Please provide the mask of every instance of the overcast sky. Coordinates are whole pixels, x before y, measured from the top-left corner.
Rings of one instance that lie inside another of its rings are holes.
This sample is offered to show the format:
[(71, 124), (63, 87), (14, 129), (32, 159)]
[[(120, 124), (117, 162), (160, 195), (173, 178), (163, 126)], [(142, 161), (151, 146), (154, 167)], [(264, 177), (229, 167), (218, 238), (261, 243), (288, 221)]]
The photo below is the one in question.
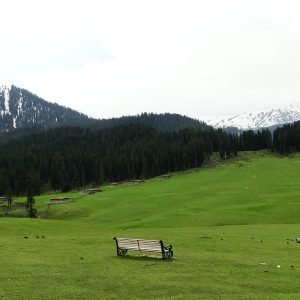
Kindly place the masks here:
[(208, 115), (233, 115), (249, 110), (276, 107), (291, 103), (300, 103), (300, 1), (282, 0), (244, 0), (155, 1), (73, 0), (42, 0), (0, 0), (1, 15), (0, 22), (0, 84), (13, 84), (27, 89), (49, 101), (64, 105), (98, 118), (103, 118), (137, 114), (143, 112), (168, 112), (184, 114), (193, 117)]

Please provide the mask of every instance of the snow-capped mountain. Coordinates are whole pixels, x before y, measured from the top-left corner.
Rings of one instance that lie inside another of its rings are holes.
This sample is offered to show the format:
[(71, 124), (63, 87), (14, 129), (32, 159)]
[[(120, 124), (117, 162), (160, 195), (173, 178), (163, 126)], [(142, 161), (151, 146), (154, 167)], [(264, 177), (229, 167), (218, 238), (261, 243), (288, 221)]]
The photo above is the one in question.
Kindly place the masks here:
[(280, 125), (294, 122), (300, 120), (300, 104), (290, 105), (281, 108), (259, 111), (246, 112), (232, 117), (226, 117), (222, 119), (220, 118), (216, 118), (206, 119), (206, 122), (216, 128), (223, 128), (234, 127), (242, 130), (253, 129), (265, 128), (270, 127), (276, 125)]
[(57, 104), (48, 102), (44, 100), (24, 89), (18, 88), (14, 86), (0, 86), (0, 132), (8, 132), (14, 129), (21, 128), (33, 128), (31, 127), (47, 128), (56, 126), (73, 125), (78, 125), (89, 121), (88, 117), (80, 113)]

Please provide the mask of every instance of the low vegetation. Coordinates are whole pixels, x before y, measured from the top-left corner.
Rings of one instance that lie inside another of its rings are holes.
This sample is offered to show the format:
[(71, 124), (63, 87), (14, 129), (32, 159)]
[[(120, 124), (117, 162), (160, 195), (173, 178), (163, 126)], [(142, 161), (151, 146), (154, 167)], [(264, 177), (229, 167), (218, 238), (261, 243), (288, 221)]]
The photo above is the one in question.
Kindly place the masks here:
[[(191, 172), (180, 172), (165, 178), (156, 178), (143, 182), (101, 187), (103, 192), (92, 194), (75, 193), (35, 197), (39, 219), (13, 218), (0, 218), (0, 245), (1, 249), (0, 298), (25, 299), (45, 298), (72, 299), (299, 299), (298, 279), (300, 275), (299, 244), (294, 240), (299, 234), (300, 156), (280, 158), (267, 153), (241, 153), (238, 160), (216, 164), (216, 166), (198, 169)], [(162, 240), (173, 245), (175, 259), (167, 261), (132, 253), (124, 257), (117, 257), (113, 236)], [(47, 205), (52, 197), (71, 198), (75, 200), (57, 205)], [(13, 203), (23, 200), (15, 199)]]

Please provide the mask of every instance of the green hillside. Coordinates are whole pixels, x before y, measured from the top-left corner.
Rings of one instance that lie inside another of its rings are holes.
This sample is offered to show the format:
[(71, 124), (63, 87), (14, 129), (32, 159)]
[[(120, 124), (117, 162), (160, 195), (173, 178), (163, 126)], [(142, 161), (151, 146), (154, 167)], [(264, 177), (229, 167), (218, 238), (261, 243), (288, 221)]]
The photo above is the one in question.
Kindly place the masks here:
[[(78, 199), (69, 203), (48, 207), (47, 203), (53, 195), (37, 197), (37, 208), (42, 218), (34, 220), (7, 218), (0, 219), (0, 247), (1, 251), (0, 298), (9, 299), (173, 299), (299, 299), (298, 279), (300, 275), (300, 244), (295, 243), (295, 237), (300, 236), (300, 184), (300, 156), (281, 158), (266, 153), (243, 153), (238, 160), (227, 163), (219, 163), (214, 167), (201, 168), (192, 172), (174, 174), (168, 179), (155, 178), (140, 184), (126, 183), (113, 187), (109, 186), (103, 187), (103, 192), (82, 197), (81, 193), (66, 195)], [(142, 257), (134, 252), (124, 257), (116, 257), (113, 236), (139, 238), (160, 239), (173, 245), (175, 258), (169, 262), (150, 257)]]

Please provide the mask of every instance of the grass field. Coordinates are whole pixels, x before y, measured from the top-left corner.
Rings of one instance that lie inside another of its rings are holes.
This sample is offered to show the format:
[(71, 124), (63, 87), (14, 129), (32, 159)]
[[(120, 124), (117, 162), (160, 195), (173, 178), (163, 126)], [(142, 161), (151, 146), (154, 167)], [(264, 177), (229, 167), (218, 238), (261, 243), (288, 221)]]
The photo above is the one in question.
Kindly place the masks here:
[[(155, 179), (139, 184), (125, 184), (114, 187), (102, 187), (104, 192), (84, 197), (71, 203), (48, 207), (46, 203), (53, 195), (37, 197), (37, 208), (41, 215), (40, 219), (0, 218), (0, 298), (7, 299), (300, 299), (300, 244), (295, 243), (295, 237), (300, 236), (300, 157), (286, 158), (273, 157), (270, 153), (243, 153), (239, 160), (193, 171), (192, 173), (179, 173), (166, 180)], [(113, 236), (139, 238), (160, 239), (173, 245), (175, 259), (166, 261), (133, 253), (124, 257), (117, 257)], [(80, 197), (79, 193), (67, 196)]]

